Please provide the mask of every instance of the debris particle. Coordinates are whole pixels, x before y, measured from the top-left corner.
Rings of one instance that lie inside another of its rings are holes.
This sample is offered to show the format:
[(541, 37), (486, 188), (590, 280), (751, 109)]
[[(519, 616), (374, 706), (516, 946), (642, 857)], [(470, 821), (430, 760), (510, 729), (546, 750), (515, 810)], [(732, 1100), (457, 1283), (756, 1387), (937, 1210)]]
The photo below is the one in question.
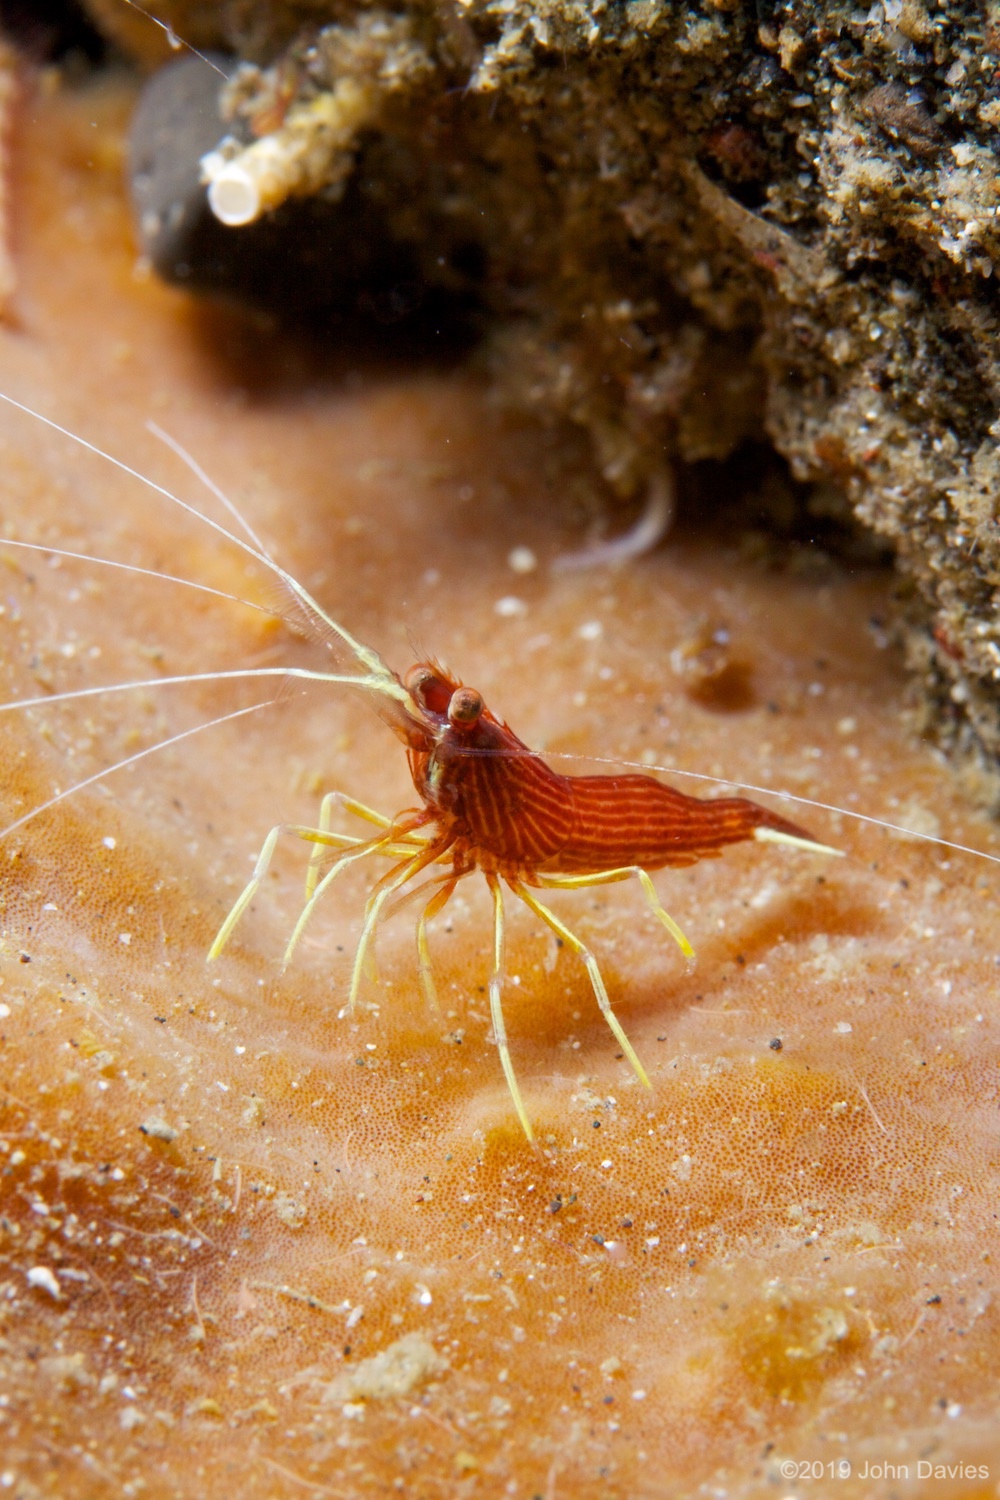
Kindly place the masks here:
[(508, 556), (508, 566), (517, 574), (527, 574), (537, 570), (538, 560), (536, 555), (532, 549), (526, 546), (519, 546), (512, 549)]
[(509, 618), (523, 616), (527, 611), (528, 606), (524, 601), (516, 596), (510, 595), (499, 598), (494, 605), (494, 610), (500, 617)]
[(55, 1274), (50, 1268), (43, 1266), (37, 1266), (29, 1269), (27, 1273), (27, 1279), (30, 1286), (47, 1291), (57, 1301), (61, 1296), (60, 1288)]
[(279, 1192), (275, 1197), (272, 1205), (275, 1213), (281, 1222), (287, 1227), (294, 1230), (301, 1228), (307, 1216), (307, 1208), (303, 1203), (287, 1192)]
[(428, 1338), (420, 1332), (411, 1332), (394, 1341), (378, 1353), (360, 1362), (353, 1368), (340, 1374), (325, 1387), (322, 1403), (327, 1404), (405, 1397), (447, 1369), (449, 1361), (436, 1351)]

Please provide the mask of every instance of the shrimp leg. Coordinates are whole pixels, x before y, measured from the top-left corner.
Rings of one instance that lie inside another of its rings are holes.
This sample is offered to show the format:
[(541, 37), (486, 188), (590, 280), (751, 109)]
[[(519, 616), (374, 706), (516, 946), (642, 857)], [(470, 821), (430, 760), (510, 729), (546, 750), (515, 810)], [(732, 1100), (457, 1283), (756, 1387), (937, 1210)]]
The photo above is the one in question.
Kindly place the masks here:
[(623, 880), (632, 877), (639, 879), (651, 909), (667, 930), (689, 960), (695, 957), (694, 949), (679, 926), (660, 904), (654, 885), (647, 871), (638, 866), (630, 866), (579, 876), (539, 876), (539, 883), (546, 888), (557, 889), (576, 889)]
[[(427, 899), (416, 926), (418, 957), (418, 973), (425, 998), (431, 1011), (438, 1016), (440, 1009), (433, 976), (426, 931), (427, 923), (443, 909), (462, 877), (449, 870), (400, 895), (384, 912), (384, 919), (390, 919), (405, 907), (418, 901), (434, 886), (444, 886)], [(414, 847), (427, 841), (413, 835), (413, 844), (399, 844), (387, 846), (378, 852), (395, 858), (407, 858), (413, 853)], [(446, 862), (450, 857), (446, 851), (438, 856), (438, 862)]]
[[(340, 791), (333, 791), (324, 795), (321, 801), (318, 828), (323, 833), (329, 833), (333, 809), (337, 806), (342, 806), (350, 813), (380, 828), (387, 829), (392, 826), (393, 820)], [(307, 870), (305, 895), (307, 902), (314, 895), (319, 878), (319, 870), (323, 856), (323, 846), (318, 841), (311, 854)]]
[(418, 974), (427, 1004), (434, 1015), (440, 1015), (440, 1007), (434, 980), (427, 937), (427, 923), (443, 909), (452, 895), (460, 878), (456, 875), (447, 876), (446, 883), (427, 902), (417, 922), (416, 935), (418, 954)]
[[(362, 977), (366, 970), (369, 950), (382, 909), (389, 897), (415, 875), (438, 859), (452, 839), (429, 841), (417, 854), (405, 859), (377, 882), (367, 903), (364, 922), (355, 957), (349, 994), (348, 1009), (354, 1011)], [(410, 828), (396, 828), (383, 842), (390, 843), (409, 833)], [(422, 815), (420, 821), (427, 821)]]
[[(239, 921), (256, 893), (269, 867), (279, 838), (283, 835), (293, 836), (322, 846), (338, 848), (344, 847), (344, 836), (305, 826), (280, 824), (271, 829), (260, 851), (250, 880), (231, 909), (214, 940), (207, 956), (209, 963), (221, 954)], [(362, 850), (360, 844), (352, 853), (352, 858)]]
[(506, 1081), (519, 1119), (530, 1144), (535, 1145), (534, 1133), (525, 1108), (511, 1059), (502, 1009), (502, 992), (504, 968), (504, 944), (505, 928), (502, 889), (495, 874), (486, 871), (486, 879), (494, 902), (494, 953), (493, 966), (489, 982), (489, 995), (492, 1027)]
[(603, 979), (594, 956), (582, 941), (556, 917), (550, 909), (536, 899), (520, 881), (513, 880), (508, 882), (516, 895), (575, 952), (585, 965), (602, 1014), (642, 1084), (647, 1088), (651, 1087), (650, 1080), (616, 1016), (613, 1012)]
[[(405, 848), (401, 850), (399, 845), (393, 843), (391, 834), (368, 841), (359, 841), (351, 851), (337, 859), (319, 882), (309, 893), (287, 944), (282, 961), (282, 970), (289, 964), (303, 932), (317, 905), (333, 881), (346, 866), (358, 859), (377, 853), (393, 856), (407, 853)], [(310, 863), (315, 861), (315, 850)]]

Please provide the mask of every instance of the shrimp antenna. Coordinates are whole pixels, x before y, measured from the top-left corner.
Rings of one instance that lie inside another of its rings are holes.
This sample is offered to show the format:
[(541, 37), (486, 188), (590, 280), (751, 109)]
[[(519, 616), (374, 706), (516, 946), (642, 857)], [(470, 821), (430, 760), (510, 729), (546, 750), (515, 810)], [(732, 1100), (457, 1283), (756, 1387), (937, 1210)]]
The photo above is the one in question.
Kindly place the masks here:
[(397, 676), (375, 650), (362, 644), (328, 614), (296, 579), (268, 555), (122, 460), (6, 393), (0, 392), (0, 400), (46, 426), (144, 485), (227, 540), (273, 573), (285, 586), (313, 620), (318, 620), (329, 634), (327, 644), (332, 650), (334, 638), (342, 643), (365, 670), (360, 675), (331, 677), (324, 680), (345, 682), (368, 689), (388, 700), (396, 711), (392, 714), (388, 704), (383, 704), (382, 713), (391, 723), (397, 722), (401, 711), (406, 718), (420, 718), (420, 710)]
[(150, 419), (145, 424), (148, 431), (171, 450), (209, 491), (217, 498), (227, 511), (242, 528), (256, 549), (273, 563), (273, 559), (268, 549), (236, 505), (214, 481), (190, 452), (179, 441)]
[(351, 685), (370, 686), (368, 679), (353, 675), (321, 672), (306, 668), (276, 666), (222, 670), (202, 673), (182, 674), (151, 679), (103, 684), (51, 694), (47, 693), (27, 698), (0, 703), (0, 713), (135, 690), (150, 689), (168, 685), (188, 685), (196, 683), (278, 677), (285, 681), (298, 680)]
[[(252, 543), (273, 568), (278, 567), (272, 554), (239, 509), (188, 450), (175, 438), (152, 420), (146, 422), (147, 430), (165, 444), (185, 465), (189, 470), (219, 501), (244, 531)], [(296, 598), (294, 602), (312, 633), (321, 635), (323, 639), (327, 639), (327, 631), (318, 629), (314, 618), (304, 610), (300, 599)], [(285, 615), (280, 614), (280, 618), (288, 620)]]
[(34, 551), (57, 557), (103, 566), (184, 586), (260, 612), (273, 619), (285, 619), (280, 613), (266, 606), (246, 599), (242, 597), (193, 580), (136, 565), (59, 548), (43, 543), (33, 543), (4, 537), (0, 539), (0, 546)]
[(0, 831), (0, 839), (14, 832), (39, 815), (90, 785), (100, 781), (106, 777), (153, 754), (218, 725), (258, 711), (273, 704), (275, 700), (270, 699), (215, 718), (173, 735), (139, 751), (79, 781), (40, 804)]

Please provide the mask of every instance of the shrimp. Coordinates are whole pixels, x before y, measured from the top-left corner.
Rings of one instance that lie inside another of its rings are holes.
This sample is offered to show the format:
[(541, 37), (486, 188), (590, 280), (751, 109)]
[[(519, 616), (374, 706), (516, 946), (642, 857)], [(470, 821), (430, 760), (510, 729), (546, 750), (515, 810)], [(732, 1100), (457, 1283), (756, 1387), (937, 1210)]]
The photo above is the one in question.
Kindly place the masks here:
[[(278, 564), (239, 512), (178, 443), (153, 428), (223, 503), (246, 535), (240, 536), (120, 460), (1, 392), (0, 399), (130, 475), (266, 568), (281, 586), (291, 608), (280, 613), (243, 599), (238, 602), (308, 629), (334, 656), (335, 672), (296, 666), (257, 666), (99, 685), (0, 703), (0, 712), (169, 685), (260, 679), (358, 687), (403, 744), (420, 806), (389, 818), (337, 790), (323, 796), (316, 826), (278, 824), (268, 833), (249, 880), (209, 948), (208, 961), (218, 960), (261, 886), (280, 839), (288, 835), (311, 844), (302, 908), (283, 955), (288, 964), (319, 902), (345, 868), (374, 855), (390, 860), (390, 868), (371, 885), (351, 973), (347, 1009), (353, 1010), (371, 960), (378, 922), (398, 905), (426, 894), (415, 928), (419, 982), (430, 1008), (438, 1006), (428, 941), (428, 925), (445, 907), (461, 881), (479, 870), (485, 879), (493, 905), (492, 962), (488, 989), (493, 1035), (517, 1117), (529, 1142), (535, 1138), (513, 1066), (503, 1010), (506, 886), (583, 964), (602, 1015), (643, 1087), (650, 1079), (614, 1011), (596, 956), (534, 892), (584, 889), (636, 878), (653, 913), (690, 961), (695, 951), (680, 927), (659, 902), (650, 871), (688, 866), (746, 840), (775, 843), (828, 856), (842, 852), (815, 839), (809, 832), (746, 797), (689, 796), (643, 772), (577, 776), (560, 774), (487, 707), (481, 695), (433, 660), (419, 661), (400, 677), (380, 655), (327, 613), (298, 580)], [(259, 711), (275, 701), (274, 696), (175, 734), (73, 784), (0, 829), (0, 839), (105, 776), (216, 725)], [(147, 576), (149, 569), (5, 537), (2, 546), (66, 557)], [(339, 805), (377, 829), (367, 840), (332, 830), (333, 812)], [(912, 832), (877, 818), (802, 797), (791, 800), (899, 832)], [(150, 576), (231, 601), (236, 596), (190, 579), (160, 572)], [(997, 863), (997, 857), (936, 836), (915, 835)]]
[[(403, 744), (421, 807), (389, 818), (336, 791), (323, 797), (317, 827), (278, 824), (266, 837), (250, 880), (231, 909), (208, 952), (210, 963), (220, 956), (266, 875), (279, 839), (286, 834), (311, 843), (304, 905), (284, 953), (288, 963), (319, 901), (344, 868), (373, 854), (390, 858), (392, 866), (374, 883), (367, 902), (350, 981), (348, 1008), (354, 1009), (379, 922), (392, 898), (410, 899), (426, 887), (403, 892), (421, 874), (442, 865), (416, 924), (419, 978), (428, 1004), (437, 1006), (427, 935), (428, 922), (442, 911), (461, 880), (479, 870), (485, 878), (493, 904), (493, 939), (489, 994), (492, 1030), (517, 1116), (530, 1143), (535, 1139), (513, 1066), (502, 1006), (505, 936), (504, 884), (583, 962), (601, 1013), (642, 1085), (650, 1087), (649, 1078), (613, 1009), (596, 958), (587, 946), (533, 891), (537, 889), (574, 890), (636, 878), (650, 908), (689, 960), (695, 952), (676, 921), (660, 905), (649, 872), (718, 856), (728, 845), (752, 838), (837, 855), (800, 827), (744, 797), (698, 799), (644, 774), (573, 776), (557, 773), (486, 706), (481, 695), (432, 661), (417, 662), (402, 678), (379, 655), (323, 610), (300, 582), (273, 560), (260, 539), (186, 451), (170, 437), (152, 428), (223, 501), (245, 530), (247, 541), (72, 432), (0, 393), (1, 399), (135, 477), (253, 558), (279, 581), (296, 614), (325, 644), (343, 670), (331, 672), (298, 667), (254, 667), (91, 687), (7, 702), (0, 711), (156, 686), (237, 679), (300, 680), (359, 687)], [(331, 831), (333, 809), (340, 804), (381, 830), (366, 841)], [(107, 769), (60, 792), (0, 831), (2, 837), (107, 773)], [(190, 730), (119, 762), (122, 767), (198, 731)], [(266, 707), (270, 699), (199, 726), (198, 730)], [(4, 545), (52, 553), (53, 548), (7, 540)], [(326, 871), (322, 863), (330, 849), (340, 851)], [(171, 581), (206, 591), (207, 586), (171, 577)]]
[[(519, 1119), (529, 1143), (535, 1139), (513, 1067), (502, 1008), (505, 924), (502, 882), (583, 961), (602, 1015), (643, 1086), (650, 1088), (650, 1080), (612, 1007), (597, 961), (586, 944), (528, 889), (577, 889), (637, 878), (652, 910), (689, 960), (695, 953), (684, 933), (659, 902), (648, 870), (683, 866), (720, 854), (728, 845), (752, 838), (834, 855), (840, 852), (816, 841), (805, 830), (742, 796), (702, 800), (672, 788), (645, 774), (572, 776), (557, 773), (486, 706), (480, 693), (457, 680), (435, 662), (419, 662), (400, 680), (382, 663), (382, 685), (369, 681), (375, 692), (401, 690), (385, 717), (407, 748), (410, 773), (424, 808), (390, 820), (335, 792), (324, 797), (319, 828), (272, 828), (251, 878), (217, 935), (208, 958), (217, 958), (261, 884), (280, 834), (287, 832), (314, 844), (306, 903), (284, 956), (287, 963), (317, 900), (339, 872), (355, 859), (378, 853), (394, 856), (393, 867), (377, 881), (368, 900), (351, 979), (349, 1007), (353, 1008), (378, 920), (388, 900), (434, 863), (448, 866), (417, 922), (418, 970), (428, 1002), (437, 1003), (426, 940), (427, 921), (443, 909), (461, 879), (480, 869), (493, 901), (493, 961), (489, 984), (491, 1019), (503, 1071)], [(317, 885), (315, 853), (343, 838), (329, 832), (330, 812), (338, 800), (385, 830), (382, 835), (351, 847)]]

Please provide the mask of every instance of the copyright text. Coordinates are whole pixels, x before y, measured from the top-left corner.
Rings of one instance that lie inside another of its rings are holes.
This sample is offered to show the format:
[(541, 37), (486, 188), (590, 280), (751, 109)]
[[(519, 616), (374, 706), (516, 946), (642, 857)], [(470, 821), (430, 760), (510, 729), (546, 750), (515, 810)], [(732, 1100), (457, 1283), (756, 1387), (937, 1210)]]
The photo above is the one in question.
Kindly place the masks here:
[(848, 1479), (887, 1479), (898, 1480), (921, 1479), (960, 1480), (989, 1479), (989, 1465), (958, 1462), (952, 1463), (937, 1463), (923, 1459), (908, 1463), (876, 1462), (868, 1460), (855, 1467), (847, 1457), (825, 1461), (785, 1459), (780, 1465), (780, 1475), (786, 1480)]

